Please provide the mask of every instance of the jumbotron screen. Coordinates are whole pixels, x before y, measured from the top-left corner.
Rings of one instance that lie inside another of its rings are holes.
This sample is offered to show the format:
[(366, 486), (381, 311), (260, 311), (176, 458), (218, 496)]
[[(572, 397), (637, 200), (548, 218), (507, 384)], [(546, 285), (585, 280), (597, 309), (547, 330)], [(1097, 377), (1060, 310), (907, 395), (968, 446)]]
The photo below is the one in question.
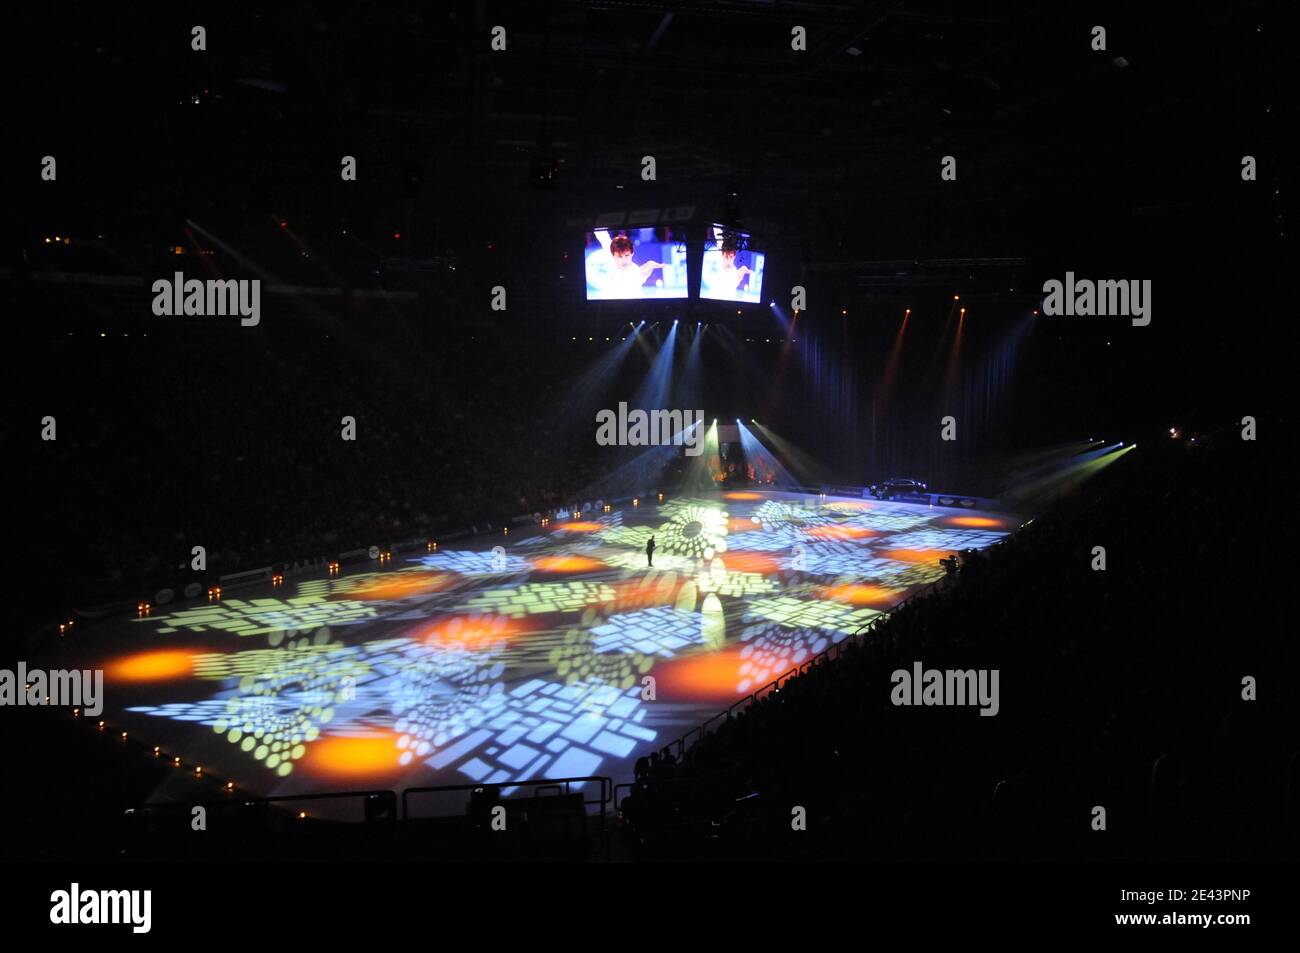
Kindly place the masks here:
[(760, 303), (762, 296), (762, 284), (765, 255), (750, 248), (750, 235), (725, 229), (717, 224), (711, 228), (710, 237), (705, 243), (702, 264), (700, 298), (747, 303)]
[(688, 297), (687, 251), (684, 237), (671, 228), (634, 228), (630, 229), (599, 229), (587, 233), (584, 256), (587, 300), (637, 300), (667, 298), (675, 299)]

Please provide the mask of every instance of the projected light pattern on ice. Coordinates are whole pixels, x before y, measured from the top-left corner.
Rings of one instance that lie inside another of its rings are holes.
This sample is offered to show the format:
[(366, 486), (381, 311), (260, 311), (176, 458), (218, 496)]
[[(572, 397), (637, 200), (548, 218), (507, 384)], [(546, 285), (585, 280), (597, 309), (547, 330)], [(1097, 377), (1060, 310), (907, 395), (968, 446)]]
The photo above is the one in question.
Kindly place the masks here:
[[(246, 589), (211, 604), (155, 610), (143, 618), (103, 624), (59, 663), (106, 669), (106, 719), (256, 793), (294, 794), (307, 791), (504, 781), (597, 774), (628, 780), (636, 758), (674, 739), (729, 704), (854, 632), (909, 593), (944, 574), (937, 560), (952, 551), (989, 546), (1017, 524), (1013, 517), (895, 503), (748, 491), (680, 498), (516, 529), (509, 538), (485, 537), (437, 552), (395, 556), (390, 568), (288, 581), (284, 591)], [(647, 566), (644, 547), (651, 534), (657, 542), (654, 567)]]

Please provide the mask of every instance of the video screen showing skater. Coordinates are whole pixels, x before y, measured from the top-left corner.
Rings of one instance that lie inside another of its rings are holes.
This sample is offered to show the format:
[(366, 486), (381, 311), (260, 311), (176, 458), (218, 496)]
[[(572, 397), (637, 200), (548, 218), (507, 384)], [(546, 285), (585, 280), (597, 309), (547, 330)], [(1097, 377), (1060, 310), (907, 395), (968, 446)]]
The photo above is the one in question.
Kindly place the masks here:
[(751, 236), (715, 225), (710, 230), (710, 238), (705, 242), (701, 278), (701, 298), (749, 303), (761, 302), (765, 255), (750, 248)]
[(685, 238), (669, 228), (634, 228), (630, 229), (600, 229), (587, 233), (585, 253), (586, 300), (638, 300), (664, 298), (687, 298), (688, 292), (687, 256)]

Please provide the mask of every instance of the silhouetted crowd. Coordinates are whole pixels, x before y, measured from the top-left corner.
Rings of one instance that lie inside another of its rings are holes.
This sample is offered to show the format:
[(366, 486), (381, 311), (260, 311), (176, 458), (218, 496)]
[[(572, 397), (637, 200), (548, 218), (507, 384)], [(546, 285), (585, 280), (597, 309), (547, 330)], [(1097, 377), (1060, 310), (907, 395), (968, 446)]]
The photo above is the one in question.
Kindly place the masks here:
[[(574, 367), (533, 359), (527, 348), (502, 347), (488, 335), (447, 340), (444, 351), (426, 340), (405, 341), (405, 329), (375, 326), (373, 342), (359, 321), (296, 319), (292, 327), (191, 331), (183, 327), (169, 336), (122, 333), (120, 320), (109, 335), (80, 331), (56, 342), (52, 364), (27, 370), (33, 379), (19, 412), (26, 423), (54, 417), (58, 439), (43, 443), (17, 475), (25, 499), (33, 502), (29, 555), (50, 570), (39, 577), (41, 618), (64, 609), (149, 597), (159, 589), (227, 573), (452, 532), (578, 502), (597, 472), (590, 458), (550, 438), (548, 420)], [(206, 550), (207, 572), (198, 577), (189, 568), (196, 544)], [(355, 440), (344, 440), (345, 416), (355, 425)]]
[[(1276, 504), (1287, 498), (1283, 479), (1230, 431), (1213, 447), (1160, 446), (1121, 459), (1003, 543), (964, 559), (957, 575), (905, 605), (835, 660), (823, 661), (728, 719), (683, 754), (658, 755), (637, 766), (638, 783), (621, 805), (627, 842), (641, 857), (705, 856), (907, 858), (1234, 858), (1294, 855), (1300, 821), (1300, 722), (1287, 682), (1297, 659), (1279, 611), (1260, 595), (1279, 571), (1268, 554), (1282, 551)], [(1001, 710), (985, 718), (973, 707), (893, 705), (891, 674), (918, 661), (927, 669), (998, 669)], [(1093, 569), (1098, 546), (1105, 548), (1106, 569)]]

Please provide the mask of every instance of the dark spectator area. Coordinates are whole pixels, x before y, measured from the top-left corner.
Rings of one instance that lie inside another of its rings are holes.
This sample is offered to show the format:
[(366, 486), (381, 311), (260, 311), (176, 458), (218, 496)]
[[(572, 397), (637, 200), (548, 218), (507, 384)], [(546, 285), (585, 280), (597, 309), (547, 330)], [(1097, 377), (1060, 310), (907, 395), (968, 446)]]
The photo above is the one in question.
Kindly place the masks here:
[[(46, 502), (19, 516), (36, 558), (57, 571), (39, 574), (39, 596), (23, 607), (28, 627), (46, 625), (69, 611), (149, 597), (159, 589), (195, 579), (189, 567), (193, 545), (207, 549), (206, 580), (257, 567), (336, 555), (340, 551), (507, 523), (514, 517), (573, 503), (593, 479), (591, 435), (552, 425), (551, 415), (580, 369), (558, 346), (501, 348), (494, 333), (433, 327), (422, 303), (378, 298), (327, 308), (287, 297), (274, 304), (276, 319), (235, 332), (211, 321), (184, 325), (140, 316), (143, 293), (118, 298), (74, 292), (54, 294), (55, 316), (30, 334), (55, 335), (46, 346), (7, 360), (16, 406), (8, 423), (56, 418), (58, 440), (46, 442), (14, 473), (22, 498)], [(355, 441), (342, 440), (343, 417), (355, 418)], [(20, 296), (12, 305), (21, 313), (31, 300)]]
[[(1255, 492), (1282, 500), (1286, 484), (1275, 471), (1254, 469), (1252, 451), (1229, 430), (1213, 448), (1156, 447), (1121, 461), (1000, 545), (964, 559), (958, 577), (901, 608), (839, 659), (814, 666), (726, 721), (702, 742), (639, 766), (643, 779), (622, 803), (626, 839), (640, 856), (772, 856), (774, 841), (798, 858), (1259, 859), (1295, 855), (1300, 805), (1297, 711), (1286, 681), (1296, 665), (1282, 603), (1267, 599), (1273, 554), (1282, 553), (1282, 527), (1264, 506), (1233, 506), (1223, 496), (1244, 469), (1258, 474)], [(1002, 690), (998, 717), (980, 717), (975, 708), (897, 707), (891, 703), (891, 673), (919, 661), (935, 669), (999, 668)], [(809, 837), (787, 835), (795, 806), (806, 808)], [(1107, 571), (1091, 570), (1093, 546), (1106, 547)], [(1096, 805), (1106, 808), (1106, 833), (1090, 827)], [(1243, 678), (1257, 681), (1258, 700), (1243, 701)]]

